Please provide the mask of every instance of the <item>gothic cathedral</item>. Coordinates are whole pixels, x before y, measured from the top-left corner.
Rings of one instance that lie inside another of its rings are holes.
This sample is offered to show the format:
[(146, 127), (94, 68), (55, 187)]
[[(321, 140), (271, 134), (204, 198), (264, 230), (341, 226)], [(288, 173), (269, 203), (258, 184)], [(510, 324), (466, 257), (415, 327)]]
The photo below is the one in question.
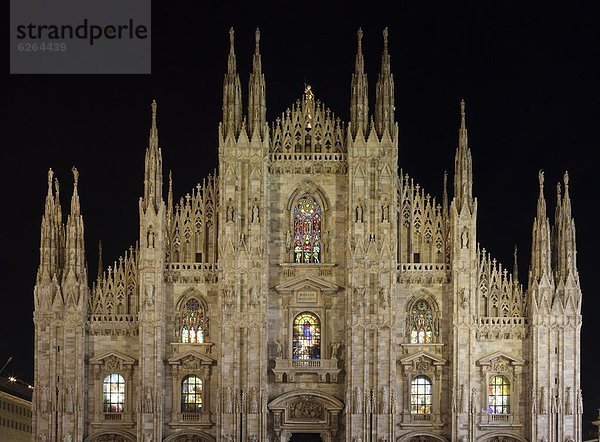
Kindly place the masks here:
[(568, 174), (559, 186), (553, 226), (547, 217), (543, 172), (540, 179), (527, 288), (519, 283), (516, 266), (511, 272), (490, 256), (477, 240), (477, 201), (473, 193), (472, 163), (465, 120), (465, 104), (461, 103), (452, 195), (435, 199), (398, 168), (398, 127), (394, 115), (394, 89), (386, 29), (374, 108), (370, 110), (360, 31), (351, 87), (350, 122), (345, 124), (306, 87), (303, 96), (271, 123), (266, 120), (265, 80), (261, 65), (258, 29), (245, 113), (232, 31), (223, 95), (223, 119), (219, 125), (218, 170), (178, 200), (173, 196), (171, 175), (165, 202), (162, 158), (157, 127), (157, 104), (153, 102), (143, 193), (139, 203), (139, 240), (89, 285), (76, 168), (69, 215), (63, 221), (58, 184), (50, 170), (41, 232), (40, 263), (34, 291), (35, 354), (34, 433), (38, 441), (171, 441), (234, 442), (341, 441), (352, 442), (439, 441), (581, 441), (582, 400), (580, 382), (581, 293), (576, 262), (575, 224), (571, 215)]

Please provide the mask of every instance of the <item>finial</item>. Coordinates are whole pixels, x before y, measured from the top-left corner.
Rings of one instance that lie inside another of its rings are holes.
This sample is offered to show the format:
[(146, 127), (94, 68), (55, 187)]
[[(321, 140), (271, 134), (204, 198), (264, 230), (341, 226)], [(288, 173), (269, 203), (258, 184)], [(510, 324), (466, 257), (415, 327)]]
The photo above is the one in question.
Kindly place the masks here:
[(465, 128), (466, 127), (465, 118), (466, 113), (465, 110), (465, 100), (463, 99), (462, 98), (460, 104), (461, 122), (461, 128)]
[(255, 48), (257, 55), (259, 52), (260, 34), (260, 29), (257, 27), (255, 31)]
[(362, 48), (362, 43), (363, 33), (362, 28), (359, 28), (357, 33), (358, 39), (358, 47), (360, 51)]
[(557, 184), (557, 198), (559, 202), (561, 198), (561, 185), (559, 181)]
[(59, 192), (59, 182), (57, 178), (55, 178), (54, 183), (56, 194), (60, 193)]
[(568, 171), (565, 171), (563, 179), (564, 184), (565, 188), (565, 191), (567, 191), (569, 182), (569, 178)]
[(72, 170), (73, 175), (74, 179), (74, 186), (77, 187), (78, 183), (79, 173), (76, 167), (74, 165), (71, 170)]
[(234, 29), (232, 26), (229, 31), (230, 39), (230, 48), (233, 52), (234, 44)]
[(49, 167), (48, 174), (48, 190), (51, 191), (52, 187), (53, 177), (54, 173), (52, 169), (50, 168)]
[(386, 27), (383, 32), (384, 44), (384, 49), (387, 50), (388, 42), (388, 28)]
[(518, 264), (517, 245), (515, 244), (514, 248), (514, 252), (513, 271), (513, 282), (516, 283), (518, 282)]
[(543, 189), (544, 181), (544, 171), (542, 170), (540, 170), (538, 174), (539, 185), (540, 189)]
[(152, 124), (154, 128), (156, 125), (157, 106), (156, 100), (153, 99), (151, 104), (152, 114)]

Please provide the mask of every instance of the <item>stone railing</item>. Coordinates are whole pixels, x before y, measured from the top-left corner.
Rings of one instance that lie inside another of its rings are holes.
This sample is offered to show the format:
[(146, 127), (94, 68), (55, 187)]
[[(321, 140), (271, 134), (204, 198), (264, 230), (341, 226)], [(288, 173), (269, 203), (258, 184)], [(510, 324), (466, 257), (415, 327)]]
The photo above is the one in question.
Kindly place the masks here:
[(483, 429), (488, 429), (502, 427), (518, 427), (523, 426), (521, 422), (518, 415), (514, 414), (498, 414), (480, 413), (479, 426)]
[(213, 263), (197, 263), (171, 262), (165, 264), (165, 281), (171, 283), (175, 282), (190, 283), (217, 283), (217, 264)]
[(213, 425), (210, 413), (206, 412), (197, 413), (187, 412), (177, 412), (172, 414), (172, 421), (168, 424), (172, 427), (187, 427), (192, 426), (209, 427)]
[(113, 421), (116, 420), (122, 420), (123, 414), (124, 413), (113, 412), (115, 413), (104, 413), (104, 419), (107, 420)]
[(274, 153), (270, 154), (269, 173), (326, 173), (347, 174), (347, 153), (337, 153)]
[(527, 336), (528, 325), (527, 318), (523, 317), (479, 317), (474, 320), (475, 335), (477, 340), (485, 341), (489, 340), (518, 339), (525, 339)]
[(329, 376), (329, 382), (337, 383), (337, 377), (341, 370), (338, 367), (338, 358), (326, 359), (285, 359), (275, 358), (275, 366), (272, 370), (276, 378), (276, 382), (283, 382), (283, 375), (286, 375), (287, 382), (295, 382), (295, 374), (313, 374), (318, 376), (318, 382), (327, 382)]
[(89, 333), (93, 335), (128, 335), (137, 336), (138, 332), (138, 315), (120, 314), (115, 314), (111, 315), (105, 314), (93, 314), (88, 316), (88, 321)]
[(415, 283), (419, 284), (426, 283), (438, 283), (440, 284), (448, 282), (450, 278), (450, 264), (442, 263), (403, 263), (398, 265), (398, 275), (397, 277), (398, 283), (402, 283), (406, 284)]

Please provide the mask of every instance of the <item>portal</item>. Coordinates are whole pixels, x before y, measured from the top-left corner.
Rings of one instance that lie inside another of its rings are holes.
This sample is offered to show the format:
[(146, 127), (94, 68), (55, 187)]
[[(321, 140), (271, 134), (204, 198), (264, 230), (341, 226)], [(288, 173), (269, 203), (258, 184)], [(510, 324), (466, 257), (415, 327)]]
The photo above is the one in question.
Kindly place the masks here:
[(319, 433), (293, 433), (290, 442), (321, 442), (321, 438)]

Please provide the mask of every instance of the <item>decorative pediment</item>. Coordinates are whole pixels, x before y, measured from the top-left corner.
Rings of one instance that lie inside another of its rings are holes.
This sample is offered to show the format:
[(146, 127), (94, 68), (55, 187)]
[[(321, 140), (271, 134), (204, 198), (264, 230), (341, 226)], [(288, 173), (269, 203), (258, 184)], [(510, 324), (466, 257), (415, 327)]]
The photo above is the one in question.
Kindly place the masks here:
[[(276, 398), (267, 405), (270, 410), (287, 410), (294, 409), (294, 412), (301, 413), (305, 411), (309, 413), (317, 411), (317, 409), (323, 409), (340, 411), (344, 408), (344, 404), (335, 397), (321, 391), (315, 390), (298, 390), (286, 393)], [(314, 406), (305, 404), (319, 404)]]
[(325, 294), (333, 294), (342, 289), (341, 287), (321, 279), (309, 276), (304, 276), (286, 282), (275, 287), (275, 288), (279, 293), (290, 294), (299, 290), (305, 290), (307, 289), (321, 292)]
[(418, 370), (426, 370), (436, 366), (442, 366), (446, 364), (447, 360), (423, 350), (407, 356), (403, 358), (398, 361), (404, 366), (412, 366)]
[(476, 362), (478, 366), (490, 369), (495, 372), (499, 372), (508, 371), (512, 370), (514, 366), (522, 366), (526, 362), (522, 359), (513, 357), (501, 351), (499, 351), (480, 359)]
[(207, 356), (194, 351), (189, 351), (181, 354), (179, 354), (169, 359), (168, 358), (168, 363), (173, 366), (179, 366), (186, 369), (198, 369), (204, 366), (209, 366), (214, 364), (215, 360)]
[(102, 366), (108, 370), (119, 370), (128, 369), (135, 365), (136, 361), (135, 359), (117, 351), (111, 351), (93, 358), (89, 361), (91, 365)]

